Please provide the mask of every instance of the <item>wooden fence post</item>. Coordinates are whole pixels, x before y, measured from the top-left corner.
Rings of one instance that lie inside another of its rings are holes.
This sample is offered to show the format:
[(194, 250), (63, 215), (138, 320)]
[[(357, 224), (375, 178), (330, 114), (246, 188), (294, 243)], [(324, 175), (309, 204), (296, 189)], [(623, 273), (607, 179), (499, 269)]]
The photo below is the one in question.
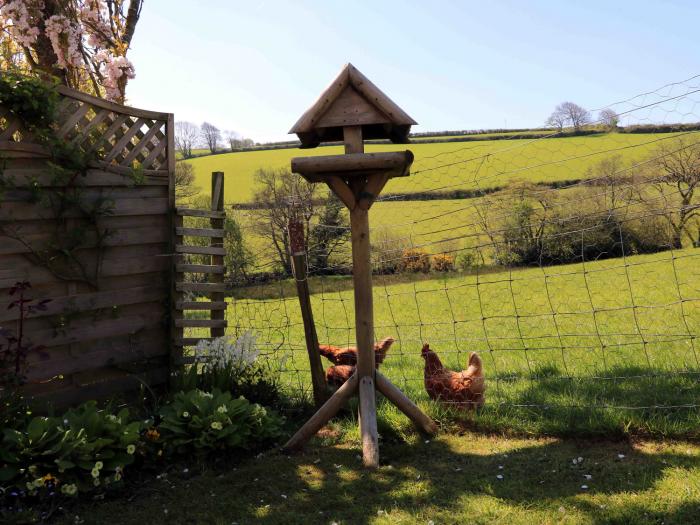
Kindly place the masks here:
[(305, 332), (305, 339), (310, 366), (314, 399), (316, 407), (321, 407), (328, 399), (330, 394), (326, 384), (323, 367), (320, 356), (318, 339), (314, 321), (307, 275), (307, 258), (305, 250), (303, 222), (290, 218), (288, 225), (288, 230), (293, 268)]
[[(211, 206), (211, 210), (215, 212), (224, 212), (224, 172), (212, 172)], [(211, 228), (215, 230), (225, 230), (225, 219), (221, 218), (211, 218), (210, 221)], [(226, 327), (222, 326), (211, 326), (210, 331), (211, 338), (225, 336)], [(210, 295), (210, 299), (212, 303), (221, 302), (225, 301), (225, 292), (214, 291)], [(211, 310), (210, 317), (213, 320), (224, 320), (226, 317), (226, 309), (220, 310)], [(211, 265), (224, 267), (224, 255), (214, 254), (211, 257)], [(214, 273), (209, 275), (209, 282), (216, 283), (224, 283), (224, 273)], [(224, 237), (218, 238), (211, 237), (210, 242), (210, 246), (215, 247), (224, 247)]]

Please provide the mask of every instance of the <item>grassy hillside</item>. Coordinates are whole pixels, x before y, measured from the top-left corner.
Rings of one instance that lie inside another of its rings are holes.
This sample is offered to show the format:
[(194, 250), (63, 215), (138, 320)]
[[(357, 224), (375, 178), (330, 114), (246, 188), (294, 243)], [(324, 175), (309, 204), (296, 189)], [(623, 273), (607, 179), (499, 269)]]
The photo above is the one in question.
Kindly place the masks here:
[[(607, 156), (620, 153), (628, 163), (641, 162), (662, 142), (673, 138), (675, 134), (613, 134), (560, 138), (476, 141), (464, 143), (415, 143), (404, 147), (414, 152), (416, 158), (410, 177), (390, 180), (384, 192), (403, 193), (431, 191), (451, 191), (459, 189), (486, 189), (505, 185), (514, 180), (527, 180), (533, 182), (550, 182), (574, 180), (584, 177), (587, 169)], [(188, 161), (195, 167), (199, 186), (206, 192), (210, 185), (210, 172), (223, 170), (226, 174), (226, 201), (230, 203), (249, 202), (255, 187), (254, 173), (261, 168), (289, 168), (291, 157), (300, 156), (341, 154), (341, 147), (321, 147), (309, 150), (289, 149), (234, 153), (204, 157)], [(368, 145), (367, 152), (400, 150), (404, 146), (394, 145)]]

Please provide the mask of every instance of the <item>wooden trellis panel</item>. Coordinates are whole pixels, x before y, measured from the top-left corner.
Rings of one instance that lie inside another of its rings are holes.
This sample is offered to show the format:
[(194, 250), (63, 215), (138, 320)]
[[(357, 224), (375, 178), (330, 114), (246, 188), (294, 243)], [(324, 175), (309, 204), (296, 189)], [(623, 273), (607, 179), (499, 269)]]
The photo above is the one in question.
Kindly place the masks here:
[[(224, 260), (224, 225), (226, 217), (223, 204), (224, 184), (224, 173), (215, 171), (212, 175), (212, 200), (211, 209), (205, 210), (178, 208), (176, 212), (174, 242), (176, 254), (174, 263), (175, 285), (173, 293), (173, 326), (174, 346), (173, 357), (176, 363), (192, 363), (197, 357), (185, 348), (193, 346), (203, 339), (210, 340), (224, 335), (227, 328), (224, 275), (225, 271)], [(194, 228), (184, 227), (185, 217), (193, 217), (199, 219), (209, 219), (209, 228)], [(186, 236), (209, 239), (208, 246), (188, 245), (183, 241)], [(189, 255), (204, 256), (209, 259), (208, 264), (191, 264), (184, 260)], [(206, 282), (187, 282), (185, 274), (205, 275)], [(200, 329), (209, 328), (208, 336), (186, 334), (186, 329)], [(209, 299), (205, 301), (185, 297), (190, 293), (203, 294)], [(197, 313), (198, 318), (187, 318), (188, 311)], [(209, 311), (209, 319), (201, 318), (201, 311)]]
[[(32, 285), (29, 297), (50, 300), (46, 311), (36, 313), (26, 321), (25, 332), (32, 344), (46, 346), (44, 352), (29, 355), (26, 394), (61, 405), (133, 391), (145, 383), (152, 386), (166, 383), (170, 370), (170, 289), (171, 285), (175, 158), (172, 114), (130, 109), (61, 86), (60, 116), (56, 131), (63, 139), (98, 151), (99, 160), (80, 181), (82, 198), (89, 202), (107, 199), (113, 204), (110, 213), (101, 218), (101, 227), (111, 231), (104, 244), (98, 287), (58, 277), (28, 257), (30, 250), (12, 234), (19, 232), (22, 240), (39, 243), (49, 238), (55, 226), (53, 214), (40, 203), (28, 201), (26, 188), (32, 183), (43, 189), (58, 189), (47, 163), (47, 153), (4, 107), (0, 106), (0, 174), (13, 181), (15, 188), (4, 191), (0, 205), (0, 327), (17, 331), (17, 309), (8, 310), (8, 289), (18, 281), (29, 280)], [(144, 176), (136, 183), (128, 175), (137, 166)], [(87, 246), (81, 254), (87, 262), (98, 253)], [(76, 213), (74, 220), (80, 222), (80, 214)]]

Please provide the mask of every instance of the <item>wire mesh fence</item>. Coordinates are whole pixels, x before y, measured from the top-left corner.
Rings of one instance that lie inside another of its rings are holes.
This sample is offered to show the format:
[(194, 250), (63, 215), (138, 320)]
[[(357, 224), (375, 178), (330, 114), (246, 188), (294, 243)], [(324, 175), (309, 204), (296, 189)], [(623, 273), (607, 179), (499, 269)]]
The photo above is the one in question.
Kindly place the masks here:
[[(380, 369), (416, 400), (427, 400), (421, 351), (424, 342), (454, 371), (466, 369), (471, 351), (481, 355), (487, 384), (486, 407), (507, 407), (529, 411), (556, 411), (562, 417), (585, 410), (671, 414), (681, 421), (697, 420), (700, 403), (700, 153), (700, 75), (599, 108), (601, 118), (577, 129), (549, 130), (523, 138), (524, 134), (458, 137), (463, 142), (415, 140), (409, 147), (416, 157), (410, 177), (392, 180), (370, 212), (374, 278), (375, 340), (390, 336), (396, 339)], [(246, 256), (246, 285), (236, 287), (227, 316), (230, 334), (253, 331), (263, 353), (279, 368), (289, 393), (308, 393), (311, 384), (300, 312), (293, 282), (284, 274), (288, 267), (282, 219), (294, 202), (303, 202), (308, 236), (308, 275), (319, 342), (342, 346), (354, 346), (353, 297), (346, 211), (327, 199), (326, 187), (307, 187), (300, 181), (275, 187), (285, 198), (270, 206), (247, 205), (233, 211), (249, 250)], [(368, 151), (396, 150), (396, 145), (368, 145)]]

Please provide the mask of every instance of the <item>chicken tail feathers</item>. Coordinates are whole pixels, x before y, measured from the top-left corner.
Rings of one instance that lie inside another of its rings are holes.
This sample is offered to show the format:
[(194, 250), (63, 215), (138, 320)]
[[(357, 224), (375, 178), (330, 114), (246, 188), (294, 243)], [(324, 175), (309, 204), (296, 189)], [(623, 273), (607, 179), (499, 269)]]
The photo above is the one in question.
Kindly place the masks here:
[(474, 373), (479, 374), (482, 372), (483, 366), (482, 361), (479, 355), (475, 352), (471, 352), (469, 358), (468, 367), (474, 371)]

